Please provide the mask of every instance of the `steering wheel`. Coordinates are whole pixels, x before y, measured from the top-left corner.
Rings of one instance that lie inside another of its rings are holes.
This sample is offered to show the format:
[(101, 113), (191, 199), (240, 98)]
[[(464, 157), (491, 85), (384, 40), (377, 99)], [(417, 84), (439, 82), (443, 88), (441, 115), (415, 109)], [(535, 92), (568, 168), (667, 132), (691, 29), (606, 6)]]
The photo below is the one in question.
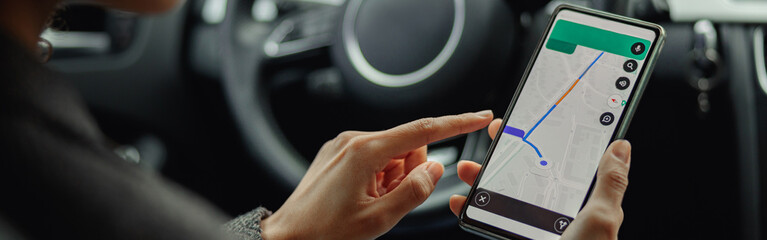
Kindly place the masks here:
[[(340, 73), (342, 84), (351, 101), (356, 101), (373, 111), (379, 112), (431, 114), (477, 110), (495, 86), (496, 76), (508, 64), (517, 25), (514, 10), (503, 0), (350, 0), (335, 4), (326, 0), (325, 7), (299, 8), (273, 22), (258, 22), (251, 16), (253, 2), (248, 0), (228, 0), (226, 17), (220, 28), (225, 92), (235, 123), (240, 131), (252, 159), (269, 173), (288, 192), (295, 188), (311, 162), (301, 156), (279, 128), (270, 103), (268, 79), (263, 77), (265, 63), (279, 59), (284, 62), (322, 47), (332, 60), (333, 70)], [(444, 221), (436, 221), (435, 216), (449, 215), (448, 202), (450, 194), (468, 192), (469, 188), (458, 179), (453, 166), (447, 166), (445, 174), (430, 198), (406, 217), (404, 222), (415, 221), (432, 224), (454, 224), (454, 217), (440, 217)], [(468, 135), (461, 156), (480, 161), (483, 153), (474, 155), (478, 139), (485, 133)], [(394, 231), (407, 231), (406, 224), (400, 224)]]

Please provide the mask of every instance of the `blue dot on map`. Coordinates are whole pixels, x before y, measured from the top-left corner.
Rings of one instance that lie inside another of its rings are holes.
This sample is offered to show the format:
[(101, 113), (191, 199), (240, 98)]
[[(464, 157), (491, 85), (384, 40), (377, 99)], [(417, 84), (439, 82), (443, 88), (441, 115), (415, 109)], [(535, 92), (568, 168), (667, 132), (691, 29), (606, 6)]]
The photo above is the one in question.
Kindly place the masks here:
[(547, 164), (547, 161), (543, 160), (541, 162), (540, 160), (540, 165), (545, 166), (547, 166), (548, 162)]

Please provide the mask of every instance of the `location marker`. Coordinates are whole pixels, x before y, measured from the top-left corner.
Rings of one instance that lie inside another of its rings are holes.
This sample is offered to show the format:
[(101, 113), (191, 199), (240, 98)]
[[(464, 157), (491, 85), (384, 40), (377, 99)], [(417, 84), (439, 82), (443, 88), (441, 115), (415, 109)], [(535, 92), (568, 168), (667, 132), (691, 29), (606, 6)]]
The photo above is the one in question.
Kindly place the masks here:
[(541, 170), (546, 170), (551, 169), (551, 167), (555, 164), (553, 163), (541, 158), (537, 158), (534, 160), (533, 161), (534, 166)]

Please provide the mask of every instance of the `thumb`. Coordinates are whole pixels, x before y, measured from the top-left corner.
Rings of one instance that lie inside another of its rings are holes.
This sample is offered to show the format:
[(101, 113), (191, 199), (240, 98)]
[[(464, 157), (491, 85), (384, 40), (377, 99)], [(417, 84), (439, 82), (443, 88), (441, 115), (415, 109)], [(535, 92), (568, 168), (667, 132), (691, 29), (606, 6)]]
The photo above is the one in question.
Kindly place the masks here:
[(441, 164), (434, 162), (425, 162), (413, 169), (402, 181), (398, 186), (389, 193), (385, 195), (381, 198), (381, 203), (385, 213), (399, 219), (426, 200), (433, 191), (438, 181), (444, 172), (444, 168)]
[(611, 144), (603, 156), (598, 167), (597, 180), (591, 200), (603, 203), (611, 206), (620, 208), (624, 194), (628, 185), (628, 175), (631, 157), (631, 146), (629, 142), (625, 140), (618, 140)]

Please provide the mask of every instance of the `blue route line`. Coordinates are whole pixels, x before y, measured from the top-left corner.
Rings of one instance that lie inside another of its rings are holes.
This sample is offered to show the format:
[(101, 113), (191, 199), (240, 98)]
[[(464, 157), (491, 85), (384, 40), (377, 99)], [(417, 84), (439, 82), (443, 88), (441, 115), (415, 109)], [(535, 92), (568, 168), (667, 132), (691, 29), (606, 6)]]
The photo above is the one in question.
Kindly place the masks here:
[[(540, 159), (542, 155), (537, 147), (532, 143), (527, 140), (527, 139), (532, 133), (543, 121), (558, 105), (555, 103), (539, 121), (522, 137), (520, 135), (525, 131), (508, 126), (505, 125), (504, 132), (514, 136), (521, 137), (523, 141), (532, 147), (536, 152)], [(595, 59), (582, 73), (576, 81), (571, 87), (559, 100), (560, 102), (572, 89), (579, 80), (583, 78), (583, 77), (601, 57), (605, 52), (601, 52)]]
[(589, 66), (579, 77), (578, 79), (581, 79), (595, 63), (604, 53), (605, 52), (601, 52), (600, 54)]
[(503, 132), (507, 134), (521, 138), (522, 140), (533, 148), (539, 156), (540, 157), (542, 157), (541, 153), (535, 145), (528, 141), (526, 139), (524, 130), (518, 129), (507, 125), (507, 126), (504, 127)]
[(543, 117), (532, 127), (530, 131), (528, 131), (526, 135), (525, 135), (523, 139), (527, 139), (529, 136), (539, 125), (553, 110), (558, 105), (553, 105)]
[(540, 159), (541, 157), (542, 159), (542, 156), (538, 148), (533, 144), (527, 140), (525, 139), (523, 139), (523, 143), (524, 142), (531, 146), (536, 152)]

